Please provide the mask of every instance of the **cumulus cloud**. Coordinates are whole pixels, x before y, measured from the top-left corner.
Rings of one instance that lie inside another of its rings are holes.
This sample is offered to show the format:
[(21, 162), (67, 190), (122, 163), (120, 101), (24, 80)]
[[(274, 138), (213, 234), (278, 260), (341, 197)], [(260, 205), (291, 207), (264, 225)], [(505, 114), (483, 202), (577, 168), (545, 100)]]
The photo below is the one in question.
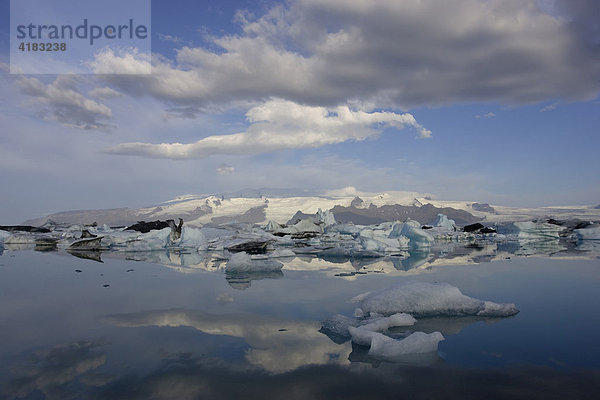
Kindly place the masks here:
[[(450, 0), (442, 2), (433, 0), (381, 0), (376, 2), (347, 0), (297, 0), (273, 8), (263, 16), (253, 19), (243, 13), (237, 14), (243, 33), (212, 38), (211, 49), (185, 46), (178, 50), (174, 61), (157, 57), (153, 62), (153, 74), (142, 77), (110, 75), (107, 79), (132, 93), (149, 95), (186, 110), (241, 101), (255, 102), (277, 97), (305, 104), (328, 106), (361, 102), (377, 108), (440, 105), (474, 101), (493, 101), (515, 104), (538, 102), (556, 98), (587, 99), (595, 97), (600, 89), (600, 53), (583, 38), (585, 32), (597, 33), (597, 29), (581, 30), (573, 21), (589, 16), (573, 5), (566, 8), (573, 17), (569, 20), (546, 13), (539, 8), (537, 0)], [(127, 53), (102, 52), (92, 66), (98, 74), (148, 67), (149, 61)]]
[(121, 93), (109, 87), (102, 87), (98, 88), (95, 88), (89, 91), (88, 94), (91, 97), (99, 99), (106, 99), (114, 97), (118, 97), (121, 96)]
[(313, 148), (350, 141), (361, 141), (377, 135), (386, 127), (402, 128), (409, 126), (417, 130), (418, 137), (427, 138), (431, 136), (431, 132), (419, 124), (410, 113), (399, 114), (392, 112), (375, 112), (355, 111), (346, 106), (339, 106), (331, 108), (301, 105), (293, 102), (279, 99), (274, 99), (250, 109), (246, 114), (250, 126), (243, 132), (234, 134), (209, 136), (191, 144), (173, 143), (152, 144), (148, 143), (124, 143), (107, 150), (111, 153), (142, 156), (147, 157), (181, 159), (201, 158), (217, 154), (258, 154), (286, 149)]
[(558, 105), (558, 103), (553, 103), (551, 104), (546, 106), (541, 109), (540, 108), (540, 112), (546, 112), (551, 111), (556, 109)]
[(225, 176), (233, 174), (235, 172), (235, 168), (233, 166), (226, 164), (221, 164), (217, 169), (217, 174)]
[(476, 117), (477, 119), (484, 118), (491, 118), (496, 117), (496, 114), (492, 112), (488, 112), (488, 113), (481, 115), (477, 115)]
[(102, 74), (139, 75), (147, 75), (152, 73), (151, 57), (149, 54), (141, 53), (135, 48), (123, 49), (115, 50), (111, 48), (106, 48), (95, 53), (94, 59), (86, 63), (86, 66), (96, 74)]
[(167, 34), (158, 33), (158, 36), (161, 41), (170, 42), (177, 44), (183, 43), (183, 39), (179, 37)]
[(46, 119), (55, 120), (67, 126), (85, 129), (95, 129), (106, 130), (111, 127), (103, 121), (111, 118), (112, 112), (110, 108), (104, 104), (86, 97), (79, 92), (77, 88), (80, 79), (73, 75), (60, 75), (52, 83), (46, 84), (38, 79), (23, 76), (17, 79), (17, 86), (22, 93), (32, 98), (33, 105), (39, 109), (39, 113)]

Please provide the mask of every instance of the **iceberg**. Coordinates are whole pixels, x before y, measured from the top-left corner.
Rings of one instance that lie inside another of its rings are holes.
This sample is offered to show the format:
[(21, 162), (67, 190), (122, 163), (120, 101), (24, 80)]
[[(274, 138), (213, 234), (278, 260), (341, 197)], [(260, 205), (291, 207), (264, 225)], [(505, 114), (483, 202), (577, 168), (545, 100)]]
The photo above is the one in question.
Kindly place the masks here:
[(434, 225), (436, 228), (440, 228), (440, 231), (451, 232), (457, 231), (456, 230), (456, 224), (454, 220), (448, 218), (446, 215), (442, 214), (438, 214), (435, 222)]
[(361, 246), (366, 250), (385, 253), (388, 252), (396, 252), (408, 248), (409, 243), (409, 239), (404, 236), (389, 237), (391, 232), (390, 229), (377, 229), (374, 227), (365, 227), (359, 231), (359, 238)]
[(325, 227), (336, 224), (336, 221), (333, 212), (330, 210), (323, 211), (319, 208), (317, 212), (316, 217), (320, 222), (322, 222)]
[(415, 324), (416, 319), (410, 315), (405, 313), (397, 313), (387, 317), (374, 317), (366, 321), (367, 323), (361, 326), (362, 328), (378, 332), (387, 330), (393, 327), (407, 326), (411, 326)]
[(374, 337), (379, 336), (381, 337), (381, 340), (385, 340), (394, 341), (391, 337), (386, 336), (380, 333), (361, 327), (349, 327), (348, 330), (352, 338), (352, 342), (359, 345), (364, 346), (371, 346), (372, 341)]
[[(372, 332), (378, 332), (385, 331), (392, 327), (409, 326), (415, 325), (416, 319), (409, 315), (404, 313), (398, 313), (388, 317), (376, 316), (364, 319), (357, 317), (353, 318), (338, 314), (322, 322), (321, 330), (328, 335), (331, 334), (341, 337), (347, 337), (352, 336), (350, 329), (355, 328)], [(363, 332), (356, 333), (359, 335)]]
[(560, 233), (566, 229), (561, 226), (543, 222), (544, 223), (536, 222), (526, 221), (524, 222), (514, 222), (514, 224), (519, 230), (518, 236), (519, 240), (556, 240), (560, 238)]
[(245, 272), (257, 272), (280, 271), (284, 265), (281, 262), (269, 259), (265, 259), (253, 260), (250, 255), (244, 252), (240, 252), (232, 255), (228, 262), (226, 264), (226, 272), (230, 273)]
[(337, 314), (332, 317), (322, 322), (321, 331), (326, 334), (331, 338), (332, 336), (336, 337), (345, 338), (350, 337), (349, 328), (353, 327), (357, 327), (360, 323), (360, 319), (345, 316), (340, 314)]
[(578, 239), (583, 240), (600, 240), (600, 224), (592, 224), (594, 225), (589, 225), (588, 227), (580, 229), (575, 229), (574, 231), (578, 238)]
[(397, 313), (406, 313), (418, 317), (443, 316), (470, 316), (503, 317), (514, 315), (519, 312), (514, 304), (499, 304), (481, 300), (464, 295), (458, 288), (446, 283), (439, 283), (409, 282), (372, 292), (368, 292), (355, 297), (352, 301), (360, 303), (359, 307), (365, 312), (373, 312), (385, 315), (391, 315)]
[(428, 353), (437, 352), (438, 344), (440, 341), (444, 340), (444, 336), (439, 332), (434, 332), (429, 334), (422, 332), (415, 332), (405, 338), (400, 340), (395, 340), (384, 335), (376, 333), (371, 339), (369, 355), (379, 358), (389, 358), (396, 357), (400, 355)]
[(394, 224), (388, 238), (394, 238), (405, 237), (409, 239), (409, 247), (430, 247), (435, 240), (433, 236), (421, 228), (419, 221), (409, 220), (404, 223), (398, 223)]

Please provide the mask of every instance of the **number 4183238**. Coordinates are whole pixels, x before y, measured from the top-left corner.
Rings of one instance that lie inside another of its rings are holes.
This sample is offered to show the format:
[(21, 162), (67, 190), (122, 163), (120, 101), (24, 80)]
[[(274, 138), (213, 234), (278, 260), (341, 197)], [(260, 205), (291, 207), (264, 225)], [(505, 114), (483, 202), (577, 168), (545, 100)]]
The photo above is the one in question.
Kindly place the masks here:
[(48, 52), (53, 51), (66, 51), (66, 43), (56, 43), (48, 42), (44, 43), (44, 42), (40, 43), (34, 42), (33, 43), (27, 42), (23, 42), (19, 45), (18, 49), (22, 51), (32, 51), (37, 52), (37, 51), (41, 52), (48, 51)]

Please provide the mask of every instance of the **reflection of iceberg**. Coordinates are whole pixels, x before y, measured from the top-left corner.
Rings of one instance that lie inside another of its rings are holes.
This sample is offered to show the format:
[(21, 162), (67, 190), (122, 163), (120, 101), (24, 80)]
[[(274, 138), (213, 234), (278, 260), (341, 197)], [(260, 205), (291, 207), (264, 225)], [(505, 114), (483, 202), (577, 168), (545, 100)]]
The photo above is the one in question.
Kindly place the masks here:
[(472, 315), (490, 317), (504, 317), (519, 313), (514, 304), (500, 304), (476, 299), (462, 294), (459, 289), (446, 283), (433, 284), (422, 282), (409, 282), (377, 291), (364, 293), (354, 298), (353, 302), (357, 302), (364, 313), (373, 312), (386, 315), (402, 312), (421, 317), (446, 315), (451, 316), (467, 316)]
[(67, 249), (66, 251), (70, 254), (78, 258), (92, 260), (98, 262), (103, 263), (102, 259), (101, 258), (101, 251), (91, 250), (90, 250)]
[(283, 266), (281, 262), (267, 258), (263, 259), (252, 259), (250, 255), (244, 252), (233, 254), (226, 265), (226, 279), (230, 285), (234, 288), (243, 290), (251, 286), (251, 280), (268, 279), (277, 279), (283, 277), (281, 270)]
[(430, 254), (428, 249), (417, 248), (409, 250), (409, 256), (400, 260), (401, 266), (402, 264), (402, 268), (406, 271), (417, 268), (422, 265), (426, 263), (429, 258)]
[(283, 264), (279, 261), (268, 259), (252, 259), (250, 255), (244, 252), (239, 252), (232, 255), (226, 265), (226, 271), (230, 273), (268, 272), (281, 271)]
[(565, 229), (564, 227), (543, 222), (515, 222), (514, 224), (519, 230), (518, 237), (520, 248), (516, 255), (550, 254), (566, 250), (566, 246), (563, 245), (560, 240), (560, 235)]
[(353, 363), (369, 363), (375, 366), (379, 366), (382, 361), (398, 365), (417, 366), (430, 366), (443, 363), (443, 359), (439, 355), (437, 351), (422, 353), (400, 354), (393, 356), (389, 354), (384, 357), (377, 357), (370, 354), (370, 348), (363, 346), (353, 344), (352, 351), (349, 356), (349, 360)]
[(240, 290), (244, 290), (250, 287), (253, 280), (274, 279), (278, 279), (283, 278), (284, 274), (281, 270), (276, 270), (274, 271), (265, 271), (243, 272), (234, 272), (226, 271), (225, 277), (227, 281), (232, 288)]
[(245, 356), (246, 360), (271, 372), (281, 372), (290, 371), (306, 365), (319, 364), (348, 364), (347, 357), (351, 350), (349, 344), (341, 346), (331, 342), (328, 338), (318, 332), (319, 322), (285, 320), (250, 314), (229, 314), (221, 315), (211, 314), (200, 311), (178, 310), (166, 310), (164, 311), (153, 311), (107, 316), (105, 320), (118, 326), (132, 327), (147, 326), (189, 326), (208, 334), (215, 335), (225, 335), (243, 338), (250, 347)]

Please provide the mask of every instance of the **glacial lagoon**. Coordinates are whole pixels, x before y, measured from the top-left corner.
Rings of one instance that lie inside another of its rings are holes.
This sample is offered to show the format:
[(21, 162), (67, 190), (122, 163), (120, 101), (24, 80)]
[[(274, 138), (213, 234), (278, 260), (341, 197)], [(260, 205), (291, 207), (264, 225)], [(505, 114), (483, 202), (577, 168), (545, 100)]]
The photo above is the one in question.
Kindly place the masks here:
[[(326, 260), (309, 256), (281, 258), (282, 270), (233, 274), (225, 272), (223, 260), (211, 253), (159, 251), (129, 253), (91, 252), (74, 256), (62, 251), (5, 250), (0, 257), (0, 358), (0, 398), (88, 399), (299, 398), (595, 398), (600, 391), (600, 313), (600, 258), (596, 242), (589, 242), (586, 249), (545, 254), (542, 250), (530, 251), (485, 246), (434, 253), (413, 252), (398, 259), (354, 260)], [(414, 326), (390, 328), (386, 335), (399, 339), (414, 331), (442, 333), (443, 338), (435, 352), (386, 358), (370, 356), (368, 348), (323, 332), (323, 322), (337, 314), (353, 317), (357, 304), (350, 302), (356, 295), (408, 282), (449, 283), (468, 296), (500, 303), (514, 303), (520, 313), (506, 318), (441, 316), (418, 319)]]

